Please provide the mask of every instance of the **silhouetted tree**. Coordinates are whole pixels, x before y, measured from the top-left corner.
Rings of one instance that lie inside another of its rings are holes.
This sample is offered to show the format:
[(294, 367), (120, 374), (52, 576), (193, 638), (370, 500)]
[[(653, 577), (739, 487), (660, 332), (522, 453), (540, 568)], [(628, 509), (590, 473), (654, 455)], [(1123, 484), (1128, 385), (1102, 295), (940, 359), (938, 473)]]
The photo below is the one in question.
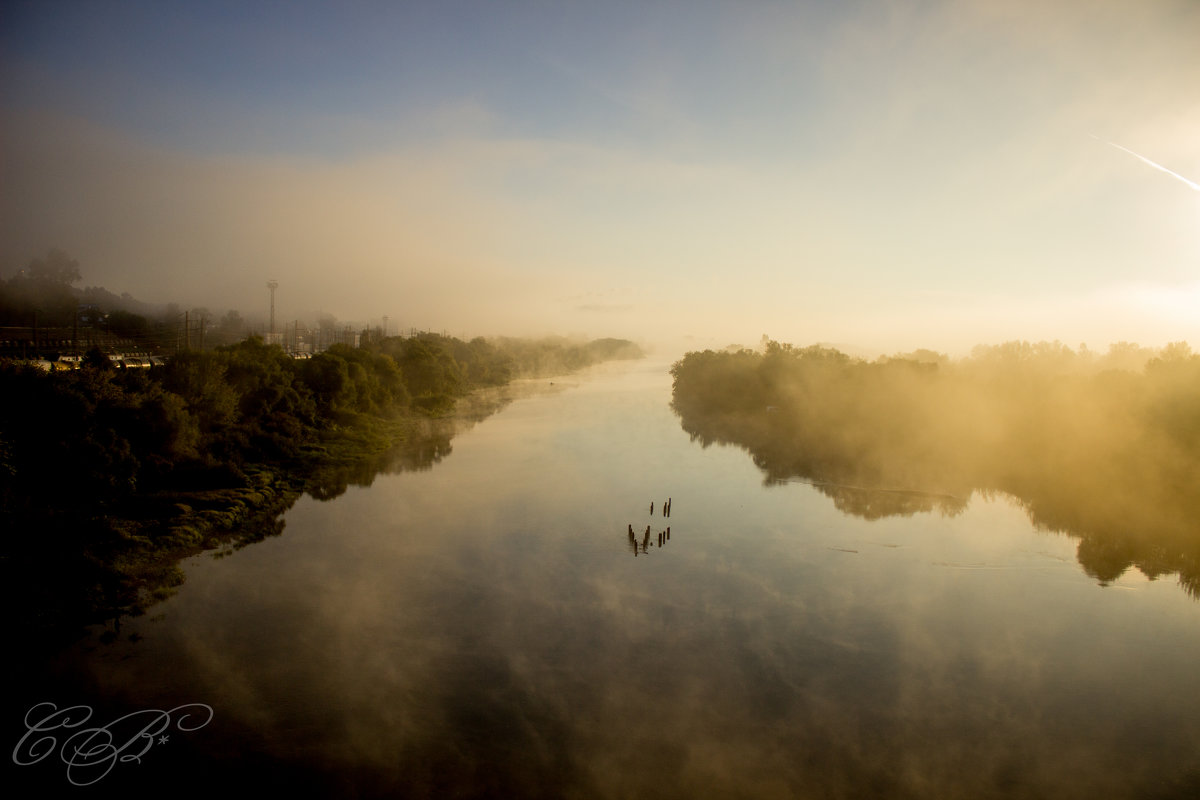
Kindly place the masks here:
[(48, 251), (45, 257), (32, 259), (29, 263), (27, 270), (29, 277), (35, 280), (40, 280), (67, 285), (72, 284), (81, 280), (79, 262), (60, 249), (54, 248)]

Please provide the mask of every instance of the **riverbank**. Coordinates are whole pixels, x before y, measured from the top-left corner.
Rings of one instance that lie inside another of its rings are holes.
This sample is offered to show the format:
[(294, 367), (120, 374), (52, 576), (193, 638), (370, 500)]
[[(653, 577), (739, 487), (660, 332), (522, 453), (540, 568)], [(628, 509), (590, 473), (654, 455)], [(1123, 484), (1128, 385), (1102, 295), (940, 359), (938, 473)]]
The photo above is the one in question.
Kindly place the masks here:
[(840, 510), (869, 519), (933, 511), (952, 516), (964, 510), (972, 494), (1007, 493), (1021, 504), (1035, 526), (1077, 537), (1079, 562), (1101, 585), (1113, 582), (1132, 566), (1151, 579), (1174, 572), (1187, 593), (1200, 600), (1200, 497), (1194, 487), (1200, 459), (1200, 358), (1181, 342), (1156, 353), (1137, 371), (1091, 362), (1060, 345), (1017, 343), (977, 349), (972, 358), (952, 363), (929, 352), (868, 362), (822, 347), (797, 348), (769, 341), (763, 351), (689, 353), (673, 366), (673, 406), (687, 432), (700, 441), (736, 444), (750, 452), (769, 483), (802, 479), (830, 498)]
[(139, 614), (172, 593), (184, 578), (177, 565), (182, 558), (207, 550), (224, 552), (283, 532), (282, 514), (305, 492), (320, 500), (338, 496), (350, 485), (368, 485), (381, 470), (427, 468), (448, 454), (455, 427), (480, 420), (507, 403), (504, 392), (521, 357), (538, 365), (571, 363), (575, 367), (636, 354), (631, 344), (608, 340), (599, 346), (523, 342), (515, 356), (481, 339), (469, 343), (431, 335), (386, 341), (373, 348), (337, 348), (303, 362), (255, 339), (213, 352), (181, 354), (162, 370), (111, 370), (94, 358), (92, 367), (69, 373), (46, 374), (27, 369), (1, 368), (0, 465), (9, 480), (0, 488), (5, 534), (0, 561), (9, 608), (16, 611), (19, 626), (29, 637), (59, 639), (88, 624)]
[(42, 520), (25, 520), (23, 535), (8, 538), (3, 559), (5, 591), (24, 641), (56, 646), (77, 637), (85, 626), (104, 623), (118, 633), (121, 617), (138, 616), (174, 593), (185, 579), (178, 565), (183, 559), (209, 550), (219, 556), (284, 532), (282, 516), (305, 492), (324, 500), (342, 493), (348, 485), (368, 482), (391, 462), (421, 446), (421, 432), (433, 423), (451, 424), (454, 414), (436, 420), (413, 412), (391, 419), (370, 418), (326, 432), (319, 441), (305, 446), (298, 457), (284, 462), (243, 464), (240, 479), (219, 486), (178, 487), (135, 494), (97, 514), (56, 510)]

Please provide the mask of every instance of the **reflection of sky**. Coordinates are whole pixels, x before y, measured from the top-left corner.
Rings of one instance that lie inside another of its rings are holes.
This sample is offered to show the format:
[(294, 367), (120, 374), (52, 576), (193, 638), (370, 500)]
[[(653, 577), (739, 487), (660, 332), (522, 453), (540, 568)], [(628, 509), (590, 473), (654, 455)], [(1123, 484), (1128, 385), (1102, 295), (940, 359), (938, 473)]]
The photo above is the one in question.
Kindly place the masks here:
[[(1200, 738), (1200, 643), (1194, 635), (1197, 605), (1173, 584), (1128, 578), (1101, 589), (1075, 565), (1071, 540), (1032, 531), (1023, 512), (1001, 501), (979, 501), (955, 519), (924, 515), (871, 522), (838, 514), (829, 500), (805, 485), (766, 486), (740, 450), (692, 446), (666, 407), (669, 381), (640, 364), (564, 391), (521, 400), (454, 440), (454, 454), (430, 471), (387, 476), (327, 504), (304, 499), (288, 513), (286, 533), (220, 560), (196, 559), (181, 593), (132, 626), (147, 639), (100, 650), (91, 660), (99, 684), (146, 698), (178, 694), (213, 705), (221, 724), (248, 726), (250, 745), (311, 763), (366, 765), (365, 773), (430, 792), (483, 783), (524, 795), (667, 796), (1009, 796), (1022, 790), (1053, 797), (1120, 796), (1192, 769)], [(668, 521), (646, 512), (672, 496), (671, 543), (635, 560), (626, 546), (626, 524), (660, 530)]]

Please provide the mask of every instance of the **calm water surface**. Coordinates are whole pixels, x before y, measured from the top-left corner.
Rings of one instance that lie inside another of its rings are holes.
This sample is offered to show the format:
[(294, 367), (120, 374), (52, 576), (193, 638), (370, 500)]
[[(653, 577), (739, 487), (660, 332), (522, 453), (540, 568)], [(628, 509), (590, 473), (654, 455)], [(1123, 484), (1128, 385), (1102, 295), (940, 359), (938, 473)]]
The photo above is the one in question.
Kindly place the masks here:
[[(956, 518), (926, 514), (869, 521), (840, 514), (829, 499), (803, 484), (767, 486), (745, 451), (693, 444), (670, 410), (667, 364), (639, 362), (546, 384), (453, 440), (453, 453), (430, 470), (382, 476), (327, 503), (304, 498), (287, 513), (284, 534), (218, 559), (206, 554), (185, 562), (187, 581), (176, 596), (122, 626), (120, 640), (102, 645), (97, 632), (46, 666), (30, 700), (93, 706), (96, 726), (132, 711), (204, 702), (214, 717), (202, 730), (181, 732), (76, 794), (174, 797), (240, 786), (299, 789), (306, 796), (493, 797), (1195, 797), (1200, 789), (1200, 606), (1169, 579), (1150, 582), (1133, 572), (1104, 588), (1081, 573), (1068, 537), (1036, 531), (1014, 504), (977, 498)], [(70, 788), (63, 762), (49, 759), (7, 773), (50, 794)], [(640, 538), (651, 525), (649, 552), (635, 554), (626, 532), (631, 524)]]

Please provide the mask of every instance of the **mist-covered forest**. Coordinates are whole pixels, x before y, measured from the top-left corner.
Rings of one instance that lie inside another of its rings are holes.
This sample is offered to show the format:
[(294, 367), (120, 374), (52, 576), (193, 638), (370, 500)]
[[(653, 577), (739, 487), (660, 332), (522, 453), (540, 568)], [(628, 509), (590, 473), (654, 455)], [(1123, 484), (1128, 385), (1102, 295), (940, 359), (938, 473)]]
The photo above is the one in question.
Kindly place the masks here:
[(448, 453), (450, 436), (439, 422), (479, 391), (504, 386), (517, 376), (558, 374), (609, 359), (641, 357), (641, 351), (629, 341), (607, 339), (584, 343), (565, 339), (466, 341), (430, 332), (404, 337), (365, 336), (360, 347), (336, 344), (308, 358), (297, 358), (256, 336), (208, 350), (183, 349), (151, 369), (120, 368), (98, 347), (87, 352), (79, 369), (45, 371), (17, 360), (0, 360), (0, 510), (7, 589), (20, 585), (20, 607), (44, 610), (53, 626), (63, 617), (128, 613), (167, 591), (180, 576), (173, 565), (181, 553), (209, 546), (233, 530), (245, 537), (279, 532), (273, 518), (305, 491), (322, 500), (339, 495), (349, 483), (370, 483), (375, 473), (394, 461), (409, 469), (432, 463)]
[(1122, 342), (1102, 354), (1053, 343), (1014, 342), (977, 348), (960, 361), (926, 350), (867, 362), (823, 346), (797, 347), (764, 339), (761, 349), (691, 352), (673, 365), (673, 406), (687, 432), (702, 444), (727, 443), (747, 448), (768, 482), (809, 481), (846, 512), (870, 518), (927, 511), (956, 515), (976, 492), (988, 497), (1001, 492), (1018, 500), (1036, 526), (1078, 537), (1079, 562), (1097, 581), (1110, 582), (1134, 565), (1151, 578), (1174, 572), (1191, 595), (1200, 598), (1200, 357), (1181, 341), (1157, 351)]
[(613, 358), (636, 357), (639, 351), (632, 343), (609, 340), (590, 342), (503, 340), (496, 345), (480, 337), (468, 342), (427, 332), (413, 337), (392, 337), (354, 347), (338, 343), (311, 358), (297, 359), (256, 337), (209, 351), (186, 350), (155, 369), (116, 369), (99, 349), (88, 353), (80, 370), (50, 373), (11, 362), (0, 364), (0, 443), (0, 467), (6, 476), (2, 498), (5, 511), (44, 514), (89, 503), (114, 504), (136, 493), (180, 485), (204, 485), (242, 479), (244, 464), (296, 460), (331, 434), (412, 413), (437, 414), (452, 412), (457, 399), (478, 388), (501, 386), (519, 374), (551, 374)]

